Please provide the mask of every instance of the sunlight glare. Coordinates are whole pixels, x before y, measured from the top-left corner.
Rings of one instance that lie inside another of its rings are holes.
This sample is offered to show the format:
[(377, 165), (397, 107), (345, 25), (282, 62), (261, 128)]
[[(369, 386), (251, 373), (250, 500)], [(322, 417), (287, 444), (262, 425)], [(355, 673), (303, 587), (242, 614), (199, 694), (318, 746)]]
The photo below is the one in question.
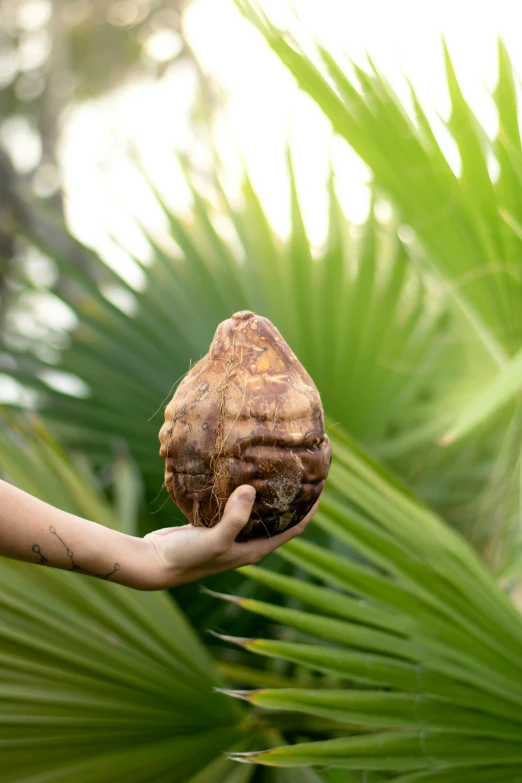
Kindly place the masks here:
[[(259, 196), (278, 234), (286, 235), (290, 228), (288, 174), (284, 166), (290, 141), (301, 207), (313, 247), (321, 246), (327, 231), (326, 181), (331, 160), (340, 202), (349, 219), (361, 224), (367, 216), (370, 201), (368, 169), (343, 141), (333, 136), (328, 123), (311, 100), (299, 92), (293, 79), (255, 29), (239, 13), (232, 0), (195, 0), (183, 14), (184, 31), (202, 69), (222, 96), (223, 108), (217, 111), (213, 128), (214, 144), (234, 201), (238, 194), (243, 159)], [(299, 16), (306, 27), (334, 52), (344, 51), (352, 61), (366, 67), (368, 53), (408, 107), (410, 103), (406, 72), (434, 126), (442, 149), (454, 171), (460, 171), (460, 156), (444, 125), (450, 114), (441, 38), (445, 36), (463, 92), (488, 134), (494, 133), (497, 121), (491, 94), (496, 78), (496, 37), (500, 34), (508, 46), (516, 69), (522, 73), (522, 49), (518, 44), (521, 15), (519, 2), (499, 0), (493, 6), (468, 0), (442, 0), (434, 6), (413, 0), (370, 0), (356, 6), (343, 0), (322, 0), (319, 14), (316, 0), (295, 0), (293, 9), (278, 0), (266, 0), (261, 6), (270, 17), (300, 36)], [(182, 61), (169, 67), (160, 81), (146, 79), (125, 85), (103, 99), (72, 108), (65, 119), (61, 150), (61, 161), (68, 198), (68, 217), (73, 230), (104, 254), (112, 254), (112, 266), (123, 272), (127, 262), (121, 254), (117, 261), (104, 235), (117, 212), (108, 205), (114, 201), (165, 232), (166, 226), (153, 199), (130, 172), (129, 149), (135, 150), (171, 208), (184, 213), (190, 206), (190, 196), (173, 152), (202, 154), (202, 142), (195, 132), (192, 115), (198, 82), (194, 67)]]

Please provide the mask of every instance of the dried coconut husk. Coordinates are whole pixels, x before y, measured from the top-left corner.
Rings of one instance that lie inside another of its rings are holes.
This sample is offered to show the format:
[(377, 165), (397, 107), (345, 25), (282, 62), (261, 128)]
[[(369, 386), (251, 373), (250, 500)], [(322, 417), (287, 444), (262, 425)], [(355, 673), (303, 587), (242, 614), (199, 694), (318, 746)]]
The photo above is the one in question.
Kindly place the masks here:
[(251, 484), (257, 491), (251, 518), (237, 540), (273, 536), (297, 524), (309, 511), (322, 491), (331, 461), (331, 446), (324, 430), (324, 416), (319, 394), (312, 380), (270, 320), (242, 310), (219, 325), (207, 355), (192, 367), (179, 386), (165, 412), (165, 422), (159, 434), (161, 445), (160, 454), (165, 461), (165, 484), (172, 498), (193, 525), (211, 527), (220, 520), (228, 497), (240, 484)]

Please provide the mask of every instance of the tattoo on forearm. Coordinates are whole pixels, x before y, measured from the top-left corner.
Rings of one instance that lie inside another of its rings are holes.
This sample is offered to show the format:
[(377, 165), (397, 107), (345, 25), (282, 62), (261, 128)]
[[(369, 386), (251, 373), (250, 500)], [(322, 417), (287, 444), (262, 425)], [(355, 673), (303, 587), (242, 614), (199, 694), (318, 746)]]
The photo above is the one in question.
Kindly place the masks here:
[(42, 565), (46, 565), (48, 562), (47, 558), (41, 553), (41, 550), (39, 545), (35, 544), (32, 548), (32, 551), (37, 554), (38, 554), (41, 559), (40, 560), (38, 564)]
[[(106, 574), (97, 574), (79, 565), (74, 559), (74, 552), (69, 548), (65, 542), (57, 532), (55, 527), (51, 525), (49, 528), (50, 533), (58, 539), (64, 548), (67, 555), (70, 559), (71, 567), (64, 570), (76, 571), (101, 579), (108, 579), (111, 575), (120, 570), (120, 564), (116, 562), (114, 565), (113, 570)], [(49, 562), (42, 552), (39, 543), (32, 546), (32, 551), (41, 558), (37, 564), (47, 566)]]

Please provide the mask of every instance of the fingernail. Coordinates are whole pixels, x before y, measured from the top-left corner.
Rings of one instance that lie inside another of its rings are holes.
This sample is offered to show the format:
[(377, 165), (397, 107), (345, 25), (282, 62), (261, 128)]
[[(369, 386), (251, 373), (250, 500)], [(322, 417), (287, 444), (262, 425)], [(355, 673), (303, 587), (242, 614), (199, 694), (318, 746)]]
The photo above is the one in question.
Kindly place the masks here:
[(239, 489), (238, 494), (238, 498), (241, 502), (250, 503), (254, 501), (256, 494), (255, 488), (249, 485), (245, 485)]

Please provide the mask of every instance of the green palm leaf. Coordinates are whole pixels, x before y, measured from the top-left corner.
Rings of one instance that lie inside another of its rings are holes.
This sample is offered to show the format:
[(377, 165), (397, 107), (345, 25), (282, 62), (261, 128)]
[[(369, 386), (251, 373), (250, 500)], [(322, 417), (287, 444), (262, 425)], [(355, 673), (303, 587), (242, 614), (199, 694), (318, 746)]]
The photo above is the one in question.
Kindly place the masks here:
[[(294, 783), (297, 770), (263, 772), (239, 765), (223, 756), (226, 751), (242, 752), (268, 740), (280, 741), (280, 734), (265, 725), (260, 727), (221, 693), (224, 683), (212, 659), (169, 594), (134, 591), (96, 579), (76, 578), (59, 571), (45, 569), (0, 558), (0, 744), (4, 766), (1, 777), (6, 783), (54, 781), (100, 782), (123, 778), (140, 783), (147, 780), (187, 783)], [(134, 535), (140, 496), (135, 490), (136, 467), (121, 455), (115, 471), (116, 511), (101, 495), (84, 459), (67, 455), (51, 438), (37, 418), (6, 417), (10, 428), (0, 431), (0, 474), (49, 503)], [(223, 666), (224, 675), (235, 681), (243, 675), (251, 683), (255, 671)], [(319, 783), (321, 779), (312, 771), (301, 770), (304, 781)], [(296, 682), (267, 673), (266, 682)]]
[[(488, 371), (482, 379), (489, 383), (491, 372), (502, 368), (507, 358), (520, 348), (522, 340), (522, 281), (518, 261), (520, 254), (520, 234), (515, 227), (520, 218), (520, 204), (516, 194), (520, 186), (522, 153), (513, 72), (504, 44), (499, 43), (499, 77), (495, 97), (500, 123), (496, 138), (491, 141), (486, 136), (462, 93), (447, 48), (445, 54), (447, 81), (451, 104), (451, 114), (448, 127), (460, 153), (461, 173), (455, 174), (444, 157), (428, 118), (415, 93), (411, 90), (416, 121), (410, 118), (384, 77), (371, 62), (368, 73), (355, 65), (355, 79), (346, 75), (348, 61), (337, 61), (323, 48), (316, 46), (317, 61), (312, 61), (298, 42), (273, 25), (254, 0), (237, 0), (237, 5), (261, 32), (279, 57), (331, 121), (335, 131), (345, 138), (372, 170), (377, 184), (392, 198), (403, 218), (415, 231), (427, 252), (426, 260), (441, 278), (461, 315), (481, 342), (489, 358)], [(498, 182), (493, 181), (488, 168), (488, 155), (496, 155), (500, 168)]]
[[(498, 82), (493, 96), (499, 120), (498, 131), (489, 139), (464, 96), (447, 48), (443, 48), (451, 113), (445, 129), (453, 139), (459, 157), (458, 172), (448, 162), (438, 141), (437, 128), (410, 85), (411, 110), (407, 110), (384, 76), (369, 59), (365, 70), (344, 57), (334, 58), (328, 50), (313, 41), (302, 27), (293, 36), (275, 26), (256, 0), (236, 0), (240, 10), (254, 24), (283, 63), (332, 123), (333, 130), (347, 141), (371, 169), (376, 186), (392, 202), (402, 222), (414, 229), (420, 250), (415, 254), (425, 275), (432, 274), (444, 290), (454, 323), (451, 331), (467, 344), (461, 360), (467, 365), (457, 373), (451, 390), (438, 391), (440, 407), (432, 405), (420, 427), (412, 427), (378, 445), (380, 456), (390, 462), (414, 485), (420, 494), (469, 535), (476, 526), (484, 533), (489, 523), (483, 509), (494, 507), (496, 494), (488, 478), (497, 455), (507, 451), (517, 413), (522, 335), (522, 277), (519, 264), (522, 237), (519, 193), (522, 180), (522, 149), (515, 75), (505, 45), (498, 43)], [(519, 518), (511, 512), (518, 490), (518, 456), (514, 457), (503, 478), (504, 493), (496, 529), (502, 531), (495, 552), (494, 535), (489, 536), (490, 559), (505, 568), (505, 553), (514, 539), (519, 550), (520, 531)], [(446, 448), (425, 448), (431, 440)], [(471, 500), (473, 493), (481, 497), (478, 503)]]
[[(416, 770), (425, 771), (427, 764), (435, 767), (439, 766), (467, 767), (471, 772), (480, 765), (497, 763), (507, 765), (511, 774), (520, 772), (522, 761), (520, 742), (505, 742), (481, 738), (465, 737), (455, 737), (448, 733), (422, 731), (424, 732), (382, 733), (374, 735), (335, 739), (313, 743), (304, 743), (295, 746), (278, 748), (260, 753), (241, 754), (234, 758), (275, 766), (322, 765), (368, 770), (394, 770), (401, 771)], [(496, 769), (497, 776), (502, 774), (502, 767)], [(440, 780), (447, 780), (441, 773)]]
[(280, 639), (222, 637), (256, 654), (292, 661), (331, 678), (327, 688), (266, 688), (228, 693), (266, 710), (304, 713), (339, 722), (333, 739), (277, 747), (267, 751), (233, 754), (233, 758), (268, 765), (327, 765), (354, 770), (381, 770), (398, 775), (409, 770), (427, 774), (426, 780), (451, 781), (458, 768), (475, 770), (487, 780), (505, 779), (516, 780), (515, 768), (522, 775), (521, 741), (522, 737), (522, 619), (465, 541), (411, 495), (376, 468), (336, 429), (332, 435), (335, 456), (329, 489), (315, 520), (331, 538), (331, 552), (305, 540), (295, 540), (278, 551), (280, 556), (312, 574), (320, 584), (308, 584), (287, 575), (273, 574), (255, 566), (242, 570), (251, 577), (298, 602), (291, 608), (239, 596), (221, 596), (246, 610), (266, 617), (287, 630)]
[[(444, 431), (453, 403), (455, 380), (467, 374), (463, 333), (449, 317), (443, 296), (426, 308), (432, 284), (409, 259), (411, 248), (400, 241), (394, 229), (381, 227), (372, 216), (359, 239), (352, 237), (350, 223), (344, 218), (332, 181), (329, 190), (331, 223), (328, 242), (318, 257), (312, 253), (301, 214), (295, 178), (290, 165), (292, 228), (289, 238), (281, 239), (270, 226), (250, 180), (245, 177), (242, 203), (233, 207), (218, 178), (214, 184), (218, 210), (198, 190), (186, 170), (194, 201), (192, 214), (183, 220), (169, 210), (152, 182), (149, 186), (165, 214), (180, 254), (167, 251), (146, 226), (141, 227), (150, 245), (153, 263), (143, 267), (146, 288), (138, 293), (85, 248), (91, 262), (85, 269), (73, 268), (44, 234), (29, 238), (54, 259), (70, 280), (68, 302), (78, 322), (56, 368), (38, 359), (32, 349), (16, 349), (11, 341), (6, 372), (36, 391), (38, 412), (72, 448), (87, 451), (98, 469), (106, 466), (125, 442), (144, 479), (145, 507), (151, 514), (151, 524), (161, 527), (182, 519), (162, 490), (162, 466), (158, 456), (157, 434), (161, 421), (161, 407), (191, 364), (205, 354), (218, 322), (235, 310), (252, 309), (272, 319), (316, 381), (331, 420), (343, 423), (354, 435), (380, 450), (413, 438), (417, 446), (408, 445), (405, 470), (407, 476), (418, 447)], [(45, 382), (50, 368), (81, 378), (88, 392), (82, 398), (65, 393)], [(132, 295), (136, 312), (125, 313), (103, 294), (106, 281)], [(223, 216), (236, 233), (236, 240), (224, 239), (217, 227)], [(475, 496), (479, 485), (473, 476), (470, 494)], [(419, 437), (421, 422), (430, 422)]]
[[(222, 684), (210, 658), (174, 602), (165, 594), (126, 590), (112, 584), (2, 559), (0, 570), (0, 736), (4, 781), (111, 780), (115, 777), (138, 781), (147, 779), (187, 781), (219, 757), (223, 750), (237, 745), (248, 746), (241, 724), (242, 717), (215, 688)], [(20, 486), (51, 503), (117, 528), (123, 527), (117, 515), (96, 490), (86, 470), (68, 459), (35, 421), (24, 424), (10, 420), (10, 434), (0, 433), (0, 471)]]

